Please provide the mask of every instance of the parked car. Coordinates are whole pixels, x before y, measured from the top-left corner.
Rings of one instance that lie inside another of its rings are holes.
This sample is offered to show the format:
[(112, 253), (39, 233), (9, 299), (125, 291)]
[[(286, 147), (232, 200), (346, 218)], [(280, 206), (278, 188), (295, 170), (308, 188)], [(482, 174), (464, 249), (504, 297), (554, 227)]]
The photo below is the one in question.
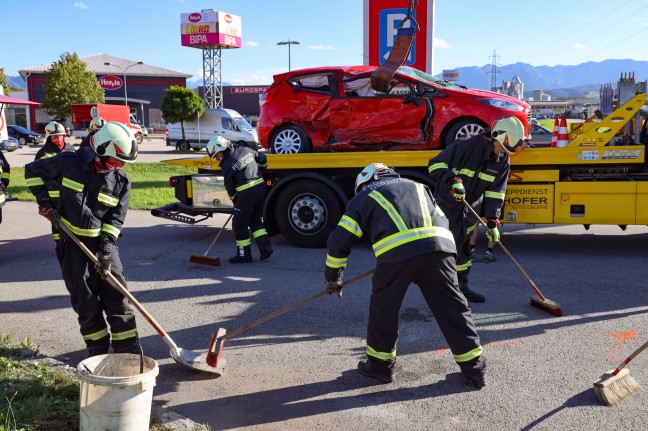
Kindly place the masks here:
[(392, 80), (388, 94), (372, 90), (370, 79), (375, 66), (349, 66), (345, 67), (323, 67), (295, 70), (274, 76), (274, 82), (260, 97), (261, 111), (257, 130), (260, 144), (274, 153), (298, 153), (346, 150), (403, 150), (444, 148), (455, 139), (468, 137), (481, 132), (499, 119), (514, 115), (522, 121), (527, 131), (530, 106), (524, 101), (500, 94), (482, 90), (473, 89), (435, 78), (428, 74), (408, 66), (400, 67)]
[(551, 142), (553, 131), (539, 124), (530, 124), (530, 136), (531, 134), (530, 144), (534, 147), (547, 147), (551, 146)]
[(12, 152), (20, 148), (20, 145), (17, 139), (12, 137), (10, 137), (6, 140), (4, 140), (0, 141), (0, 148), (1, 150), (5, 150), (9, 152)]
[(25, 128), (21, 126), (13, 125), (7, 125), (7, 131), (9, 136), (17, 139), (21, 146), (26, 144), (35, 145), (43, 143), (44, 137), (43, 135), (39, 133)]

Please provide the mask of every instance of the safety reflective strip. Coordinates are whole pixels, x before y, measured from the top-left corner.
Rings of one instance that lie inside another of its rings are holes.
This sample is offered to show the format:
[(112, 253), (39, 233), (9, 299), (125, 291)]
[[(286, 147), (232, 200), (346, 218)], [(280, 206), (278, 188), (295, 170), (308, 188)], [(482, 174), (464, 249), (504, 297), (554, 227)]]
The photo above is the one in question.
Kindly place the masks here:
[(372, 198), (387, 212), (389, 216), (395, 224), (399, 231), (403, 231), (407, 229), (407, 225), (406, 224), (398, 212), (393, 206), (382, 194), (375, 190), (368, 194)]
[(52, 235), (54, 240), (59, 240), (60, 238), (60, 234), (58, 233), (53, 233)]
[(494, 182), (496, 177), (495, 176), (486, 174), (482, 172), (481, 171), (478, 175), (478, 178), (488, 182)]
[(472, 261), (469, 261), (463, 264), (457, 265), (456, 266), (456, 271), (459, 272), (468, 270), (472, 265)]
[(25, 180), (26, 184), (28, 187), (32, 187), (44, 185), (44, 181), (39, 177), (32, 177), (30, 178), (26, 178)]
[(60, 196), (60, 191), (58, 190), (48, 190), (48, 194), (50, 197), (51, 198), (59, 198)]
[(433, 164), (428, 167), (428, 172), (430, 173), (436, 170), (441, 169), (448, 169), (448, 167), (447, 163), (443, 162), (439, 162), (434, 164)]
[(359, 238), (362, 237), (363, 233), (360, 227), (356, 221), (347, 215), (343, 215), (338, 224), (340, 226)]
[(0, 204), (4, 203), (6, 200), (5, 194), (2, 192), (0, 192)]
[(2, 172), (0, 169), (0, 173), (1, 171), (2, 173), (0, 176), (0, 178), (5, 179), (10, 179), (10, 173), (8, 172)]
[(454, 360), (458, 363), (460, 363), (467, 362), (480, 356), (483, 352), (483, 348), (479, 345), (478, 347), (466, 353), (459, 355), (457, 355), (453, 354)]
[(117, 228), (109, 224), (102, 224), (101, 232), (110, 234), (115, 238), (119, 237), (120, 233), (120, 229)]
[(249, 238), (241, 240), (235, 240), (236, 246), (240, 246), (242, 247), (251, 245), (251, 239)]
[(119, 200), (113, 196), (102, 193), (98, 193), (98, 201), (108, 206), (115, 207), (119, 202)]
[(490, 191), (486, 191), (484, 194), (485, 197), (490, 198), (496, 199), (504, 201), (505, 197), (505, 193), (496, 192)]
[(408, 230), (391, 235), (373, 244), (374, 253), (376, 257), (403, 244), (426, 238), (437, 237), (448, 239), (454, 243), (454, 240), (451, 232), (447, 229), (440, 227), (428, 227), (424, 228), (417, 228)]
[(136, 337), (137, 335), (137, 328), (126, 331), (117, 333), (112, 333), (112, 340), (115, 341), (119, 341), (127, 339)]
[(57, 155), (57, 153), (44, 153), (41, 157), (41, 159), (46, 158), (48, 158), (53, 157)]
[(261, 168), (265, 168), (267, 167), (267, 163), (261, 163), (263, 164), (257, 163), (257, 167), (258, 166)]
[(378, 352), (368, 345), (367, 344), (366, 350), (366, 354), (369, 356), (385, 361), (391, 360), (395, 358), (396, 356), (396, 349), (391, 352)]
[(326, 266), (332, 268), (345, 268), (347, 264), (348, 260), (348, 258), (340, 258), (332, 256), (328, 254), (327, 255), (326, 262)]
[(91, 334), (83, 335), (83, 339), (86, 340), (90, 340), (95, 341), (105, 337), (108, 336), (108, 331), (106, 327), (101, 330)]
[(424, 226), (429, 227), (433, 226), (432, 219), (430, 213), (426, 196), (425, 190), (423, 184), (415, 183), (419, 200), (423, 221)]
[(473, 225), (467, 228), (467, 234), (471, 234), (477, 226), (477, 224), (476, 224), (474, 225)]
[(263, 178), (259, 178), (254, 180), (253, 180), (246, 183), (235, 188), (236, 191), (239, 192), (248, 189), (264, 182)]
[(473, 178), (475, 174), (475, 171), (465, 168), (461, 168), (463, 169), (457, 170), (453, 169), (454, 173), (458, 175), (463, 175), (467, 177)]
[(78, 236), (89, 237), (99, 237), (102, 230), (98, 228), (94, 229), (85, 229), (72, 225), (68, 220), (61, 216), (61, 221), (75, 234)]
[(75, 181), (71, 180), (68, 178), (64, 177), (62, 180), (62, 184), (61, 185), (71, 189), (78, 192), (82, 192), (83, 190), (84, 185)]
[(254, 238), (256, 239), (260, 237), (268, 234), (265, 228), (263, 228), (257, 230), (252, 233), (253, 237)]
[(230, 196), (229, 195), (227, 196), (231, 199), (229, 200), (234, 200), (236, 198), (237, 194), (236, 192), (235, 194)]

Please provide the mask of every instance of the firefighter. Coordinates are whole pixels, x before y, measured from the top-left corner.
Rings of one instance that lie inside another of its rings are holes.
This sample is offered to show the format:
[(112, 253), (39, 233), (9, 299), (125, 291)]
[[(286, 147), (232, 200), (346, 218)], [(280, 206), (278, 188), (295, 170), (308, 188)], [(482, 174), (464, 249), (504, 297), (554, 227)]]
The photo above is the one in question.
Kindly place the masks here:
[(492, 128), (470, 138), (456, 140), (428, 163), (428, 173), (435, 183), (435, 197), (449, 221), (457, 248), (457, 273), (461, 290), (469, 301), (479, 303), (485, 302), (485, 297), (471, 289), (468, 284), (468, 277), (472, 263), (470, 251), (470, 238), (477, 225), (477, 220), (469, 214), (464, 204), (464, 200), (474, 208), (481, 207), (490, 231), (486, 231), (487, 240), (498, 243), (500, 220), (510, 168), (509, 156), (522, 148), (525, 144), (525, 133), (523, 124), (514, 116), (495, 121)]
[(2, 223), (2, 208), (4, 205), (6, 199), (5, 192), (6, 188), (9, 186), (10, 180), (10, 165), (2, 152), (0, 150), (0, 223)]
[[(45, 128), (45, 142), (43, 147), (38, 150), (35, 156), (35, 160), (43, 158), (53, 157), (64, 151), (74, 151), (73, 146), (65, 142), (65, 129), (59, 122), (51, 121)], [(49, 180), (44, 184), (47, 190), (53, 207), (57, 208), (59, 196), (59, 182), (55, 180)], [(52, 236), (55, 241), (58, 241), (60, 237), (59, 228), (54, 224), (51, 225)]]
[(228, 140), (219, 136), (213, 138), (208, 142), (206, 150), (211, 159), (217, 159), (225, 180), (224, 184), (227, 192), (235, 207), (233, 222), (236, 244), (236, 254), (228, 261), (235, 264), (252, 262), (250, 229), (259, 250), (261, 261), (269, 258), (273, 252), (271, 243), (263, 221), (263, 210), (266, 194), (266, 186), (261, 172), (267, 165), (265, 154), (243, 146), (235, 146)]
[(78, 149), (91, 145), (89, 144), (91, 136), (95, 134), (105, 123), (105, 120), (101, 117), (93, 117), (89, 125), (88, 129), (88, 133), (82, 140)]
[(355, 181), (355, 195), (348, 203), (346, 211), (328, 239), (328, 251), (325, 267), (325, 288), (330, 293), (336, 292), (341, 296), (343, 272), (352, 247), (365, 233), (372, 244), (377, 261), (372, 280), (372, 292), (370, 302), (366, 351), (367, 359), (358, 363), (359, 373), (386, 383), (393, 381), (395, 377), (396, 351), (399, 311), (410, 283), (417, 284), (437, 322), (466, 381), (479, 388), (485, 386), (486, 361), (468, 304), (458, 287), (455, 265), (456, 248), (444, 214), (438, 207), (429, 188), (422, 184), (402, 178), (393, 170), (380, 163), (373, 163), (364, 168)]
[[(116, 122), (109, 122), (90, 138), (90, 146), (75, 152), (64, 152), (55, 157), (40, 159), (25, 166), (26, 184), (37, 199), (39, 215), (65, 224), (97, 257), (102, 265), (96, 267), (80, 248), (63, 231), (56, 250), (66, 286), (70, 294), (72, 307), (77, 314), (81, 334), (85, 342), (89, 356), (107, 354), (111, 346), (115, 353), (141, 353), (134, 313), (123, 294), (105, 278), (108, 270), (125, 287), (126, 281), (116, 242), (125, 220), (131, 189), (130, 179), (122, 169), (125, 163), (134, 161), (137, 155), (137, 145), (135, 138), (126, 126)], [(58, 214), (44, 185), (47, 180), (58, 180), (61, 184)]]

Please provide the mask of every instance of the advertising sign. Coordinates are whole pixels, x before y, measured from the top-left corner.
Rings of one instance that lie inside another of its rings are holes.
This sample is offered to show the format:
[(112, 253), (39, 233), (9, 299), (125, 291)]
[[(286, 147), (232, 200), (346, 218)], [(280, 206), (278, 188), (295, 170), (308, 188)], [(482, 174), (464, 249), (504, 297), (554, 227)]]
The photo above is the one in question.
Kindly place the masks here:
[(211, 10), (206, 11), (181, 14), (181, 45), (190, 47), (206, 49), (225, 48), (240, 48), (242, 43), (241, 18), (221, 11)]
[[(378, 66), (384, 63), (387, 59), (396, 39), (398, 27), (407, 16), (409, 0), (364, 0), (364, 64)], [(431, 74), (433, 61), (433, 18), (434, 0), (421, 0), (414, 7), (412, 15), (420, 27), (419, 31), (415, 33), (415, 37), (409, 57), (406, 64)], [(403, 27), (411, 27), (413, 23), (409, 19)]]
[(450, 70), (443, 70), (442, 74), (443, 78), (442, 79), (449, 81), (455, 81), (459, 80), (459, 73), (458, 69), (454, 69)]

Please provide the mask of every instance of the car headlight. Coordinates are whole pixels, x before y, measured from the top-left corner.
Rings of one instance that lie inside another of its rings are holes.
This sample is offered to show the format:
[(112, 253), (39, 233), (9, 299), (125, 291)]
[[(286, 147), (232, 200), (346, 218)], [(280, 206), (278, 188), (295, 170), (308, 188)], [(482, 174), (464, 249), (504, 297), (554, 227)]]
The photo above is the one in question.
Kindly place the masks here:
[(501, 109), (505, 109), (515, 111), (523, 111), (523, 106), (514, 103), (506, 100), (495, 98), (479, 98), (475, 99), (482, 103), (489, 105), (493, 107)]

